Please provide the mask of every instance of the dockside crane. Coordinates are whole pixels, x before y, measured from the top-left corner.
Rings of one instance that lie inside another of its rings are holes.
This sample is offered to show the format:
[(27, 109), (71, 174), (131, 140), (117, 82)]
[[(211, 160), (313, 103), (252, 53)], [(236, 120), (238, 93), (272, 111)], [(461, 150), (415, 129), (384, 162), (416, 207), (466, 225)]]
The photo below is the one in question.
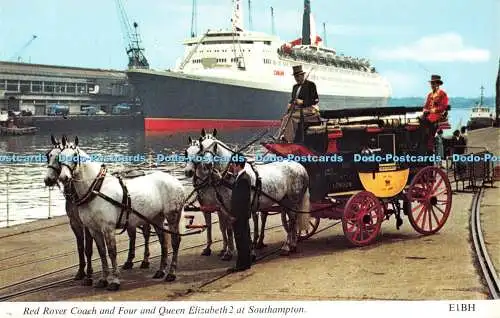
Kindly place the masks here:
[(141, 42), (139, 34), (137, 30), (138, 25), (135, 21), (133, 24), (134, 32), (130, 25), (129, 20), (121, 0), (115, 0), (121, 21), (122, 31), (126, 45), (126, 52), (128, 56), (129, 60), (128, 65), (129, 69), (149, 69), (149, 64), (144, 54), (144, 48), (141, 47)]
[(23, 51), (31, 45), (36, 38), (37, 40), (37, 35), (32, 35), (32, 37), (19, 51), (9, 60), (17, 62), (21, 62), (21, 58)]

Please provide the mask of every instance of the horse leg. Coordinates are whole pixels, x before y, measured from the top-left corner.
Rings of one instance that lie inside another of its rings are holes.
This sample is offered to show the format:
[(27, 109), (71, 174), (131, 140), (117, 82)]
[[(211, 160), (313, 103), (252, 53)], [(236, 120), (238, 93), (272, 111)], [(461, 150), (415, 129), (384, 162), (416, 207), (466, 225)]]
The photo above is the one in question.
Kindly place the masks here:
[(115, 238), (114, 228), (109, 228), (104, 230), (104, 236), (108, 250), (108, 254), (110, 258), (112, 267), (111, 279), (109, 284), (106, 290), (115, 291), (120, 288), (120, 284), (119, 275), (120, 277), (119, 269), (117, 263), (116, 236)]
[(83, 281), (83, 285), (86, 286), (91, 286), (93, 281), (92, 279), (93, 271), (92, 263), (93, 245), (93, 239), (90, 232), (87, 227), (84, 228), (85, 242), (85, 253), (87, 261), (87, 272), (86, 277)]
[(77, 248), (79, 259), (79, 268), (73, 280), (82, 280), (85, 276), (85, 264), (86, 266), (84, 250), (85, 249), (84, 242), (84, 230), (83, 226), (79, 221), (72, 217), (70, 219), (70, 225), (73, 232), (75, 236), (77, 244)]
[(222, 213), (218, 212), (218, 217), (220, 230), (222, 235), (223, 245), (222, 249), (219, 253), (218, 256), (221, 257), (225, 254), (227, 248), (228, 240), (226, 230), (226, 224), (225, 217)]
[(252, 211), (252, 218), (254, 230), (253, 233), (252, 248), (255, 249), (257, 245), (257, 242), (259, 238), (259, 231), (258, 216), (256, 211)]
[(149, 246), (150, 235), (151, 229), (151, 225), (149, 224), (144, 224), (142, 229), (143, 233), (144, 241), (144, 255), (143, 260), (140, 266), (141, 269), (145, 269), (149, 268), (150, 263), (149, 260), (150, 255)]
[(263, 243), (264, 239), (265, 228), (268, 214), (265, 212), (260, 212), (261, 218), (261, 225), (259, 239), (256, 246), (256, 249), (261, 249), (266, 247), (267, 245)]
[(167, 237), (166, 233), (163, 230), (163, 221), (159, 222), (161, 225), (154, 224), (153, 226), (157, 234), (161, 249), (160, 267), (153, 276), (154, 279), (163, 278), (165, 275), (165, 271), (167, 259), (166, 259), (168, 254)]
[(234, 237), (232, 227), (228, 219), (227, 218), (223, 218), (224, 225), (226, 236), (226, 248), (224, 253), (221, 258), (221, 260), (228, 261), (229, 261), (233, 258), (235, 248), (234, 243)]
[(203, 212), (206, 227), (207, 225), (207, 243), (206, 248), (202, 251), (201, 255), (204, 256), (209, 256), (211, 255), (212, 235), (212, 217), (211, 212)]
[(128, 256), (126, 261), (122, 267), (125, 270), (133, 268), (133, 260), (135, 257), (135, 253), (136, 233), (136, 228), (133, 226), (128, 226), (127, 229), (127, 233), (129, 237), (129, 247)]
[[(282, 248), (282, 250), (281, 255), (282, 255), (286, 256), (290, 254), (291, 239), (291, 235), (290, 231), (293, 229), (289, 215), (289, 211), (284, 209), (281, 213), (281, 215), (282, 223), (287, 234), (287, 237), (286, 242)], [(287, 219), (288, 216), (288, 221)]]
[(102, 272), (102, 276), (96, 284), (95, 287), (98, 288), (103, 288), (108, 286), (108, 282), (107, 279), (109, 274), (109, 270), (106, 252), (106, 246), (104, 236), (102, 232), (93, 230), (90, 230), (93, 238), (95, 240), (99, 255), (101, 260)]
[(165, 279), (168, 282), (176, 280), (176, 275), (178, 255), (181, 240), (179, 224), (182, 213), (182, 209), (171, 213), (167, 214), (168, 227), (171, 235), (171, 241), (173, 251), (170, 265), (168, 273)]

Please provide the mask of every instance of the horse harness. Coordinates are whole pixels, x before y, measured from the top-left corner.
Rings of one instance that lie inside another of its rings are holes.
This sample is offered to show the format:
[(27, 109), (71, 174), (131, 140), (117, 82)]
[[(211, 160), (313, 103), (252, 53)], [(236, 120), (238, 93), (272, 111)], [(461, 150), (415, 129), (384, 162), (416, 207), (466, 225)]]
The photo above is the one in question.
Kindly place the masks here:
[[(121, 232), (118, 234), (122, 234), (127, 229), (129, 222), (130, 212), (133, 211), (131, 204), (131, 198), (127, 188), (121, 176), (114, 176), (117, 178), (122, 190), (122, 202), (120, 203), (111, 198), (100, 191), (105, 177), (106, 177), (107, 170), (106, 166), (102, 163), (99, 173), (96, 177), (87, 191), (81, 198), (78, 198), (74, 185), (72, 182), (69, 187), (65, 186), (64, 189), (64, 195), (66, 199), (70, 199), (72, 203), (77, 206), (81, 206), (90, 202), (98, 196), (110, 203), (121, 208), (120, 215), (118, 219), (118, 227), (122, 222), (123, 216), (125, 212), (125, 222)], [(137, 213), (142, 218), (150, 224), (149, 220)], [(61, 165), (65, 165), (63, 162)], [(67, 164), (67, 167), (71, 169)]]

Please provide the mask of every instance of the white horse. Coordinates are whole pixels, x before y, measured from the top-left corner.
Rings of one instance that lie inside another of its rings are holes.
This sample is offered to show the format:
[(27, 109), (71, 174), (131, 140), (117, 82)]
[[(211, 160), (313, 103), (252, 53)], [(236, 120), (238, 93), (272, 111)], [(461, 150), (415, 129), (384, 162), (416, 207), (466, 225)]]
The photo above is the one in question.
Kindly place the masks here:
[[(305, 168), (299, 163), (292, 161), (281, 161), (260, 165), (256, 165), (255, 169), (261, 180), (261, 191), (252, 191), (252, 202), (254, 202), (253, 197), (258, 195), (252, 208), (252, 214), (270, 208), (277, 202), (284, 208), (281, 214), (282, 219), (287, 235), (286, 243), (281, 254), (286, 255), (296, 251), (298, 231), (308, 230), (310, 215), (309, 177)], [(231, 226), (226, 217), (230, 208), (231, 191), (230, 187), (219, 183), (221, 173), (227, 170), (228, 161), (214, 160), (215, 155), (221, 158), (230, 158), (234, 153), (229, 147), (215, 138), (218, 131), (214, 130), (212, 134), (207, 134), (203, 129), (198, 144), (194, 143), (189, 147), (188, 155), (199, 156), (203, 159), (196, 163), (189, 160), (185, 170), (186, 177), (195, 174), (199, 180), (208, 180), (209, 187), (205, 190), (209, 193), (202, 194), (202, 204), (216, 205), (223, 213), (218, 218), (225, 221), (220, 223), (222, 232), (232, 234), (227, 236), (227, 242), (225, 246), (225, 253), (231, 255), (234, 251), (233, 239)], [(244, 168), (251, 178), (252, 187), (256, 186), (256, 174), (248, 162)], [(263, 240), (263, 234), (259, 239)]]
[[(223, 247), (218, 255), (222, 260), (227, 261), (231, 260), (234, 252), (234, 240), (233, 233), (231, 230), (230, 223), (223, 213), (224, 212), (219, 210), (216, 196), (215, 189), (208, 184), (208, 178), (198, 168), (199, 162), (192, 159), (200, 154), (200, 140), (188, 138), (189, 146), (185, 152), (186, 162), (185, 173), (186, 177), (193, 178), (192, 182), (193, 188), (198, 188), (196, 192), (197, 199), (201, 206), (211, 206), (216, 207), (218, 216), (219, 224), (223, 239)], [(211, 212), (203, 212), (203, 214), (207, 228), (207, 244), (201, 255), (206, 256), (211, 256), (212, 234), (212, 216)], [(227, 191), (225, 188), (223, 191)]]
[[(65, 205), (66, 213), (69, 219), (71, 228), (76, 238), (77, 244), (77, 249), (79, 257), (79, 270), (75, 276), (75, 280), (79, 280), (83, 279), (83, 285), (92, 285), (92, 278), (93, 270), (92, 265), (93, 243), (93, 239), (89, 231), (82, 223), (78, 214), (78, 207), (74, 202), (76, 199), (73, 187), (63, 186), (63, 192), (66, 200)], [(61, 168), (59, 157), (63, 149), (62, 143), (53, 136), (51, 136), (51, 141), (53, 146), (46, 154), (48, 164), (47, 171), (44, 181), (45, 185), (51, 187), (58, 185), (58, 180)], [(121, 269), (129, 269), (133, 267), (133, 260), (135, 256), (136, 228), (127, 227), (127, 232), (129, 239), (129, 250), (127, 260)], [(149, 243), (151, 227), (149, 224), (144, 224), (142, 228), (144, 239), (144, 256), (140, 268), (149, 268), (149, 258), (150, 254), (149, 247)], [(87, 271), (85, 274), (85, 266), (87, 266)]]
[[(161, 247), (161, 253), (160, 268), (152, 278), (164, 278), (168, 254), (168, 233), (162, 228), (166, 218), (168, 225), (168, 231), (171, 235), (173, 254), (166, 281), (172, 281), (176, 279), (177, 260), (181, 237), (179, 224), (183, 216), (184, 200), (185, 195), (184, 188), (179, 180), (167, 173), (157, 172), (123, 181), (117, 177), (107, 174), (105, 165), (90, 161), (88, 155), (78, 147), (78, 136), (73, 144), (68, 144), (66, 138), (62, 139), (63, 150), (60, 155), (61, 172), (58, 179), (65, 185), (73, 185), (77, 195), (80, 200), (78, 210), (81, 221), (88, 228), (96, 243), (101, 260), (102, 270), (102, 277), (95, 286), (99, 288), (108, 287), (108, 290), (116, 290), (120, 288), (119, 271), (117, 264), (115, 229), (125, 226), (135, 228), (150, 221), (158, 236)], [(122, 212), (123, 206), (120, 202), (130, 202), (130, 214)], [(106, 246), (111, 260), (112, 272), (110, 276), (106, 252)], [(131, 200), (127, 200), (126, 192)]]

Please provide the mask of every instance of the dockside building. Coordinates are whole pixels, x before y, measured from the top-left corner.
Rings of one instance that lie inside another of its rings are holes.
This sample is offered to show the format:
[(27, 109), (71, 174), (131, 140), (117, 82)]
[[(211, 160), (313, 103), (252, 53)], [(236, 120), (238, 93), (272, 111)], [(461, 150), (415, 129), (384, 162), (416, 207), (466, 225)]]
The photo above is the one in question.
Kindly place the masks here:
[(49, 105), (57, 104), (68, 106), (70, 114), (79, 114), (83, 112), (90, 106), (94, 106), (106, 113), (110, 113), (114, 105), (125, 103), (136, 106), (136, 99), (132, 88), (128, 83), (127, 77), (124, 71), (70, 67), (8, 62), (0, 62), (0, 109), (15, 111), (31, 111), (33, 115), (46, 115)]

